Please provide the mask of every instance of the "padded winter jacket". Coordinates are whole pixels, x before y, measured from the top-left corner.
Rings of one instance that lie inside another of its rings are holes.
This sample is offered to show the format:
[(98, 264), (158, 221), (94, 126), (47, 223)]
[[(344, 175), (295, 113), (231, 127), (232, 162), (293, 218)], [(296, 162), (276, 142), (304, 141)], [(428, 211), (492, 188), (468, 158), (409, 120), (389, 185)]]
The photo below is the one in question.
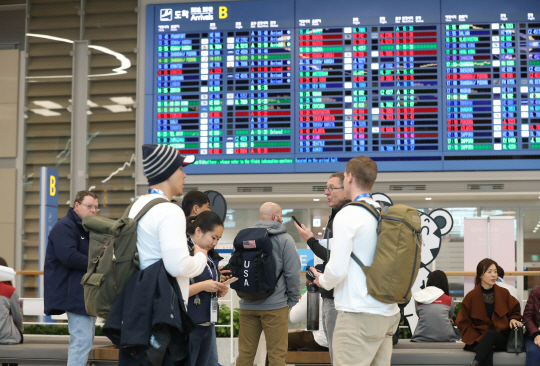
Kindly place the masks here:
[(433, 286), (429, 286), (424, 289), (413, 294), (413, 301), (415, 301), (416, 312), (419, 318), (418, 324), (411, 340), (413, 342), (455, 342), (460, 338), (455, 331), (451, 320), (453, 316), (455, 305), (452, 297), (444, 294), (443, 290)]
[(0, 282), (0, 344), (17, 344), (21, 342), (21, 334), (24, 328), (22, 318), (22, 314), (17, 293), (14, 287), (9, 284), (9, 282)]
[(540, 326), (540, 286), (533, 288), (530, 294), (528, 300), (526, 304), (523, 316), (523, 322), (527, 322), (526, 325), (528, 335), (534, 339), (538, 335), (540, 335), (539, 324)]
[(86, 272), (88, 264), (89, 235), (83, 228), (81, 218), (69, 207), (67, 215), (58, 221), (49, 233), (44, 269), (44, 310), (46, 315), (58, 315), (68, 312), (89, 316), (85, 309), (83, 286), (79, 283)]
[(511, 319), (521, 320), (520, 306), (517, 300), (505, 289), (498, 286), (494, 286), (494, 311), (491, 319), (488, 317), (483, 297), (481, 284), (479, 284), (465, 296), (462, 302), (461, 309), (456, 320), (456, 324), (461, 332), (463, 342), (471, 346), (482, 339), (487, 330), (493, 329), (500, 333), (509, 332), (510, 328), (509, 323)]

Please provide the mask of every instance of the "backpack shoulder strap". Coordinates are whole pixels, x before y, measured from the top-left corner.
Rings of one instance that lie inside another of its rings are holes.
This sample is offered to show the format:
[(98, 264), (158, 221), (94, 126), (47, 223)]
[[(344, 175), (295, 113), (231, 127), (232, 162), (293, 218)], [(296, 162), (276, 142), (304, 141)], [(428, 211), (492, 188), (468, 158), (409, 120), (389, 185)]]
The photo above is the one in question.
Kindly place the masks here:
[[(169, 202), (169, 201), (163, 198), (156, 198), (146, 204), (138, 213), (134, 218), (135, 221), (139, 221), (148, 211), (158, 204), (162, 203)], [(127, 212), (130, 209), (133, 204), (126, 210)]]
[[(355, 201), (348, 203), (346, 206), (350, 205), (355, 206), (362, 207), (371, 213), (375, 218), (378, 222), (380, 219), (380, 213), (378, 209), (368, 203), (361, 201)], [(363, 271), (365, 266), (363, 263), (354, 252), (351, 252), (351, 258), (360, 266)]]
[(363, 269), (365, 266), (361, 260), (353, 253), (355, 252), (351, 252), (351, 256), (354, 261)]
[(378, 220), (379, 220), (380, 216), (380, 211), (376, 208), (370, 204), (363, 201), (352, 201), (354, 202), (350, 202), (344, 206), (350, 206), (348, 205), (362, 207), (368, 211)]

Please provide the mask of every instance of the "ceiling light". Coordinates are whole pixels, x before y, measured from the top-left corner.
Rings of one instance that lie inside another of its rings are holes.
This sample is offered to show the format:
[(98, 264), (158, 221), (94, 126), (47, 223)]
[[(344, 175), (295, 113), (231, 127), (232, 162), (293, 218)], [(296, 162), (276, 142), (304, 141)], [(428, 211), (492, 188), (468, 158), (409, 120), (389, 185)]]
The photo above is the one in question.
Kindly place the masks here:
[(53, 111), (49, 109), (31, 109), (31, 111), (37, 114), (44, 116), (60, 116), (61, 114), (61, 113)]
[(113, 98), (108, 98), (115, 103), (125, 105), (133, 105), (135, 102), (132, 97), (111, 97)]
[(90, 100), (87, 100), (87, 105), (92, 108), (100, 107), (99, 106), (99, 105), (95, 103)]
[(426, 197), (425, 200), (429, 200), (428, 201), (433, 199), (430, 197)]
[(318, 232), (318, 235), (322, 235), (323, 233), (322, 232)]
[(312, 199), (315, 201), (320, 201), (320, 199)]
[(62, 109), (65, 108), (61, 105), (57, 103), (50, 101), (34, 101), (33, 103), (43, 108), (48, 109)]
[(103, 108), (105, 108), (114, 113), (128, 112), (132, 111), (132, 108), (128, 108), (124, 105), (114, 104), (116, 105), (104, 105)]
[[(110, 55), (116, 58), (120, 63), (120, 67), (112, 69), (113, 73), (87, 75), (90, 77), (97, 77), (118, 75), (122, 74), (126, 74), (128, 69), (132, 66), (130, 61), (127, 57), (120, 53), (114, 51), (106, 47), (93, 45), (89, 45), (88, 48), (96, 50)], [(27, 33), (25, 36), (42, 38), (60, 42), (63, 42), (72, 44), (75, 42), (69, 39), (40, 34), (31, 33)], [(59, 78), (72, 78), (72, 75), (55, 75), (53, 76), (39, 76), (27, 77), (27, 79)]]

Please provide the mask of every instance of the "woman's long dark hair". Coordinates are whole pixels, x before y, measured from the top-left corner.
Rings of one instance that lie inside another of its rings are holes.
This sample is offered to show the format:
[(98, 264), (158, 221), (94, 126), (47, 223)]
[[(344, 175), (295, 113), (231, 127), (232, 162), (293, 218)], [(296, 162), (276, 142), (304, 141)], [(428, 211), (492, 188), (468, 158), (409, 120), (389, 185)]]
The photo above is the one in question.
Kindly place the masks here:
[(449, 296), (449, 287), (448, 280), (446, 275), (443, 271), (439, 270), (434, 270), (436, 271), (431, 272), (428, 277), (426, 287), (431, 286), (437, 287), (437, 288), (441, 289), (444, 293), (445, 294)]
[(482, 275), (493, 265), (497, 266), (498, 268), (498, 264), (493, 260), (489, 258), (485, 258), (478, 263), (476, 272), (475, 285), (476, 286), (480, 284)]
[[(8, 267), (7, 261), (2, 257), (0, 257), (0, 265), (3, 266)], [(12, 281), (5, 281), (8, 282), (12, 287)]]
[(223, 223), (220, 217), (215, 213), (211, 211), (205, 211), (196, 216), (191, 216), (186, 219), (187, 223), (187, 234), (191, 236), (195, 233), (197, 227), (199, 227), (204, 234), (215, 229), (216, 226), (223, 226)]

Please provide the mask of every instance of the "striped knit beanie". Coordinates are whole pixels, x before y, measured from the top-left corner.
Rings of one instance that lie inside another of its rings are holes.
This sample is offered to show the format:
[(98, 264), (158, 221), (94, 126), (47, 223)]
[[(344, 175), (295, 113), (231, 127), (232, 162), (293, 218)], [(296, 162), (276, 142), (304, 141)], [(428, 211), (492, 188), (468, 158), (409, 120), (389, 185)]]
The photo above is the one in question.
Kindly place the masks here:
[(174, 174), (179, 167), (191, 164), (196, 160), (194, 155), (183, 156), (174, 148), (168, 145), (146, 144), (142, 146), (143, 160), (143, 169), (148, 181), (149, 187), (165, 181), (173, 174)]

